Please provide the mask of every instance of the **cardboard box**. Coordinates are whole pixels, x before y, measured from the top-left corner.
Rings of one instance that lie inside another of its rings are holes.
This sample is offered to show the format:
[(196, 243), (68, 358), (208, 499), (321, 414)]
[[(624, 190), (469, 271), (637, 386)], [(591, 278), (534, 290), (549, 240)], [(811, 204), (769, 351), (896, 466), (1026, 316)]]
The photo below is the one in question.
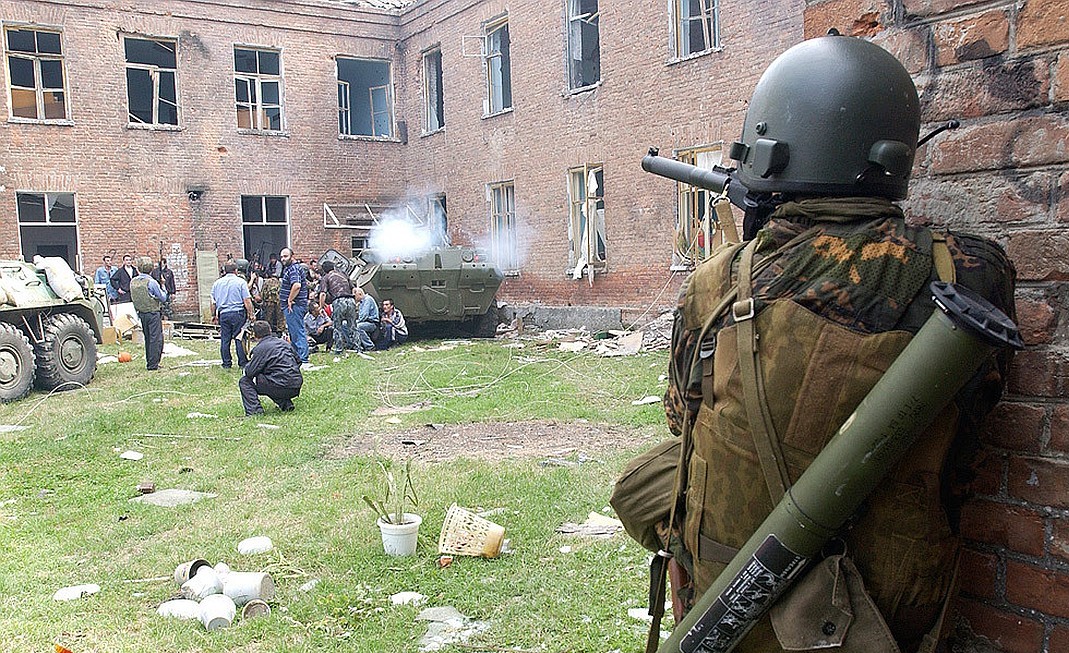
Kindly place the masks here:
[(116, 344), (119, 339), (119, 333), (117, 328), (113, 326), (106, 326), (102, 332), (102, 344), (107, 345)]
[(129, 333), (131, 342), (134, 344), (144, 344), (144, 336), (143, 332), (139, 327), (135, 327)]

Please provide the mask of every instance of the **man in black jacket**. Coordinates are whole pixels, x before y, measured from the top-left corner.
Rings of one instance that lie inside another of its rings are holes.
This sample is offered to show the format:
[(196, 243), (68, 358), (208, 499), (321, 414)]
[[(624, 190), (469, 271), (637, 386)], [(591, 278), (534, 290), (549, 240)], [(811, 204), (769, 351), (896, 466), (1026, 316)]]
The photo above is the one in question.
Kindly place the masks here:
[(303, 382), (300, 365), (289, 343), (271, 334), (271, 326), (265, 321), (260, 320), (253, 323), (252, 328), (254, 336), (259, 343), (253, 348), (243, 374), (238, 383), (246, 416), (263, 414), (264, 410), (258, 395), (266, 395), (278, 405), (282, 412), (294, 410), (293, 398), (298, 396)]

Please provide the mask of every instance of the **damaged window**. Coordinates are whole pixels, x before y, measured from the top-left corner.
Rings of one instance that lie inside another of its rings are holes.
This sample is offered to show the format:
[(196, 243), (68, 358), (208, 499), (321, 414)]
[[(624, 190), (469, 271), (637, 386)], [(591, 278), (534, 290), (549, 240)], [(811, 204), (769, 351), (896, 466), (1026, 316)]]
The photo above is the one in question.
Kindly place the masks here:
[(673, 28), (675, 39), (675, 55), (680, 58), (712, 50), (719, 47), (719, 0), (673, 0)]
[(517, 275), (519, 270), (518, 242), (515, 219), (514, 182), (502, 182), (489, 185), (491, 210), (490, 223), (491, 248), (496, 266), (506, 274)]
[(445, 127), (444, 106), (442, 54), (440, 49), (433, 49), (423, 54), (423, 67), (425, 116), (424, 133), (431, 133)]
[(448, 224), (446, 195), (443, 193), (428, 196), (428, 220), (434, 242), (439, 244), (446, 245), (450, 245), (450, 238), (448, 232)]
[(598, 0), (568, 0), (568, 51), (570, 89), (577, 89), (593, 85), (600, 81), (600, 56)]
[(604, 270), (606, 261), (606, 243), (603, 169), (601, 165), (588, 165), (569, 170), (569, 201), (570, 205), (569, 226), (569, 264), (573, 278), (581, 278), (585, 270)]
[(128, 99), (129, 124), (156, 125), (178, 125), (178, 110), (176, 76), (176, 41), (124, 37)]
[(337, 57), (339, 109), (339, 126), (341, 135), (356, 135), (386, 138), (393, 137), (393, 101), (391, 89), (391, 71), (389, 61), (356, 59)]
[(487, 25), (486, 32), (485, 62), (488, 86), (486, 104), (484, 113), (491, 115), (502, 112), (512, 107), (510, 48), (509, 29), (507, 19)]
[[(686, 184), (680, 183), (678, 187), (678, 209), (673, 252), (672, 266), (676, 268), (689, 268), (707, 259), (715, 246), (719, 244), (716, 220), (711, 208), (711, 202), (716, 196), (708, 190)], [(710, 171), (721, 163), (722, 149), (718, 146), (683, 150), (676, 155), (678, 160)]]
[(31, 261), (35, 255), (64, 258), (73, 270), (78, 270), (78, 246), (75, 198), (74, 193), (43, 193), (21, 192), (16, 194), (17, 210), (21, 251), (24, 260)]
[(10, 95), (9, 118), (19, 118), (44, 122), (70, 119), (61, 38), (60, 32), (23, 28), (7, 28), (5, 34)]
[(241, 215), (245, 258), (250, 261), (267, 262), (271, 253), (278, 254), (282, 248), (289, 246), (289, 198), (285, 196), (272, 196), (242, 195), (241, 200)]
[(282, 82), (279, 51), (242, 48), (235, 47), (234, 52), (235, 76), (235, 95), (238, 129), (262, 131), (283, 131)]

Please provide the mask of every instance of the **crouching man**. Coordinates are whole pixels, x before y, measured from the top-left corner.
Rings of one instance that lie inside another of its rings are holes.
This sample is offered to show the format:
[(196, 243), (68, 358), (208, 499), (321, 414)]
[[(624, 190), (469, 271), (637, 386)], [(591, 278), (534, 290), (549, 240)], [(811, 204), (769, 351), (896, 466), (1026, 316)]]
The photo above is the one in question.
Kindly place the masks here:
[(290, 344), (277, 336), (272, 335), (271, 327), (266, 321), (260, 320), (252, 324), (253, 335), (257, 342), (251, 353), (243, 375), (239, 380), (238, 384), (246, 416), (263, 414), (264, 410), (258, 395), (266, 395), (278, 405), (281, 411), (289, 411), (295, 409), (292, 399), (298, 396), (303, 382), (300, 365)]

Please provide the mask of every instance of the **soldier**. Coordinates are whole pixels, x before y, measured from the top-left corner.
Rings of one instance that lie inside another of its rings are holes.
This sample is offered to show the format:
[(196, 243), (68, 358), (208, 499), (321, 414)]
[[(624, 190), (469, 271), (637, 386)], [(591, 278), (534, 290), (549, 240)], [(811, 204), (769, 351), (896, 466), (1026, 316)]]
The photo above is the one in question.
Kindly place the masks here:
[(138, 258), (138, 274), (129, 282), (131, 300), (141, 322), (144, 339), (147, 371), (158, 371), (164, 347), (161, 312), (161, 307), (168, 299), (167, 293), (150, 275), (155, 266), (151, 258), (145, 256)]
[[(1012, 317), (1014, 270), (999, 245), (982, 238), (909, 225), (894, 201), (905, 199), (920, 127), (919, 99), (911, 77), (895, 58), (871, 42), (836, 35), (805, 41), (780, 56), (762, 76), (747, 109), (742, 138), (730, 150), (739, 164), (738, 178), (749, 191), (772, 194), (781, 204), (752, 242), (722, 247), (683, 284), (675, 317), (666, 408), (670, 429), (682, 439), (653, 453), (679, 456), (661, 467), (670, 488), (656, 511), (657, 526), (643, 542), (667, 556), (677, 622), (711, 584), (860, 402), (935, 309), (927, 287), (932, 280), (952, 281), (969, 288)], [(956, 526), (969, 455), (975, 449), (977, 422), (991, 409), (1002, 391), (1009, 354), (986, 363), (883, 482), (848, 529), (839, 533), (834, 576), (819, 594), (790, 593), (742, 639), (736, 651), (764, 653), (835, 646), (840, 653), (917, 651), (923, 640), (929, 652), (940, 639), (960, 549)], [(647, 472), (633, 462), (613, 492), (618, 511), (642, 491), (634, 479)], [(851, 620), (832, 619), (844, 603)]]

